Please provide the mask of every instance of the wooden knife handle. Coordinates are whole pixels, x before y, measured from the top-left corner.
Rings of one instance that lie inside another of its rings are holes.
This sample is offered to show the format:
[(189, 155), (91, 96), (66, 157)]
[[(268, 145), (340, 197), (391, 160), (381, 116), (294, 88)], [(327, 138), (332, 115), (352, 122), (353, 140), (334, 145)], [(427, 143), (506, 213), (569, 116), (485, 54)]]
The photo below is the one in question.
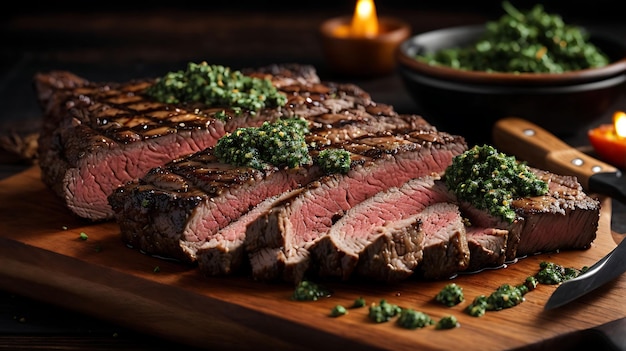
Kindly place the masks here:
[(513, 117), (508, 117), (497, 121), (493, 128), (492, 135), (495, 146), (501, 152), (512, 155), (521, 160), (526, 161), (528, 165), (562, 175), (572, 175), (577, 177), (584, 189), (589, 190), (589, 179), (593, 174), (601, 172), (617, 172), (618, 168), (594, 158), (570, 146), (548, 131), (524, 119)]

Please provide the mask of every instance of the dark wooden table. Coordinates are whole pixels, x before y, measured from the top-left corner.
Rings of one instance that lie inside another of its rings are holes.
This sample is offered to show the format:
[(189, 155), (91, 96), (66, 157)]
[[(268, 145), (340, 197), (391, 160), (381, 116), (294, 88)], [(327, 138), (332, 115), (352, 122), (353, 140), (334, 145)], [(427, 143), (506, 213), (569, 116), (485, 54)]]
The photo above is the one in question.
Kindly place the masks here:
[[(16, 11), (0, 14), (3, 44), (0, 48), (0, 134), (3, 141), (0, 151), (0, 179), (19, 172), (32, 164), (33, 159), (28, 156), (30, 137), (39, 130), (40, 113), (30, 81), (36, 72), (57, 69), (68, 69), (92, 81), (120, 81), (147, 76), (157, 76), (191, 62), (205, 61), (237, 68), (284, 62), (294, 62), (314, 65), (322, 79), (355, 83), (370, 93), (375, 101), (391, 104), (400, 112), (419, 113), (419, 107), (410, 98), (397, 74), (365, 79), (337, 75), (328, 70), (321, 49), (318, 34), (319, 23), (331, 17), (351, 14), (354, 2), (317, 1), (313, 4), (284, 7), (258, 2), (239, 2), (236, 10), (222, 3), (202, 6), (183, 3), (176, 6), (150, 7), (107, 2), (98, 10), (55, 3), (44, 7), (26, 2), (18, 5)], [(0, 350), (162, 350), (179, 349), (183, 346), (78, 313), (13, 294), (9, 291), (0, 291)], [(413, 34), (438, 28), (466, 24), (479, 24), (500, 15), (500, 1), (487, 1), (478, 5), (459, 1), (447, 2), (426, 1), (410, 6), (392, 0), (378, 5), (378, 14), (399, 17), (411, 24)], [(586, 2), (573, 1), (564, 7), (553, 9), (565, 15), (567, 20), (607, 31), (626, 40), (626, 29), (616, 5), (608, 1), (596, 1), (593, 8)], [(569, 340), (557, 340), (543, 345), (542, 349), (577, 349), (580, 345), (607, 350), (626, 349), (626, 323), (622, 320), (571, 336)], [(626, 218), (622, 204), (616, 204), (613, 216), (613, 231), (626, 233)], [(564, 140), (575, 146), (584, 147), (588, 144), (584, 130), (576, 135), (569, 136)], [(603, 116), (605, 122), (611, 116)]]

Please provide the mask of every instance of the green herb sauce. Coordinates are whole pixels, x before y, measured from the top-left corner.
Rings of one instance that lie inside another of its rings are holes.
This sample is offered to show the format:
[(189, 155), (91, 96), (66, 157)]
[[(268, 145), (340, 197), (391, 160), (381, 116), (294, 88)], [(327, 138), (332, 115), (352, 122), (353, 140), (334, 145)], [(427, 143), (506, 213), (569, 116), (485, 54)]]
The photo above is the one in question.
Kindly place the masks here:
[(155, 84), (146, 89), (145, 93), (152, 98), (160, 102), (173, 104), (180, 103), (200, 102), (210, 106), (222, 106), (232, 108), (240, 108), (252, 111), (256, 111), (268, 107), (277, 107), (284, 106), (287, 101), (287, 97), (276, 89), (272, 84), (270, 80), (247, 76), (241, 72), (219, 65), (210, 65), (205, 62), (198, 63), (188, 63), (186, 70), (170, 72), (156, 80)]
[(455, 306), (464, 300), (463, 289), (458, 285), (454, 283), (450, 283), (445, 286), (440, 291), (435, 297), (436, 301), (449, 307)]
[(329, 297), (331, 294), (330, 290), (319, 284), (310, 281), (302, 280), (296, 287), (292, 295), (292, 300), (301, 301), (315, 301), (323, 297)]
[(469, 202), (482, 209), (488, 210), (492, 215), (500, 217), (511, 223), (517, 216), (511, 206), (512, 199), (546, 194), (548, 190), (548, 184), (535, 176), (524, 163), (518, 163), (514, 157), (497, 151), (494, 147), (487, 145), (480, 146), (476, 145), (460, 155), (454, 157), (452, 164), (447, 168), (444, 177), (446, 184), (450, 190), (454, 192), (459, 199)]
[(610, 62), (609, 57), (588, 40), (588, 34), (582, 28), (564, 23), (562, 17), (557, 14), (546, 13), (542, 5), (538, 4), (528, 11), (520, 11), (505, 0), (502, 4), (505, 14), (497, 20), (486, 23), (484, 35), (473, 44), (465, 47), (450, 48), (418, 56), (415, 58), (433, 65), (442, 65), (464, 70), (496, 72), (557, 73), (604, 66)]
[(368, 316), (371, 320), (377, 323), (381, 323), (389, 321), (393, 317), (397, 316), (402, 310), (398, 305), (392, 304), (388, 302), (384, 299), (382, 299), (379, 304), (373, 304), (369, 307), (369, 311)]
[(355, 300), (353, 303), (352, 308), (360, 308), (365, 306), (366, 304), (366, 302), (364, 298), (362, 297), (360, 297), (356, 299)]
[(306, 134), (309, 133), (308, 122), (303, 119), (295, 117), (278, 120), (272, 123), (266, 121), (259, 127), (248, 127), (240, 128), (220, 138), (213, 152), (220, 162), (255, 168), (261, 170), (273, 167), (279, 167), (295, 168), (305, 165), (318, 164), (326, 174), (341, 173), (345, 174), (349, 171), (351, 163), (350, 153), (342, 149), (324, 149), (313, 159), (310, 154), (306, 140)]
[(430, 316), (425, 313), (420, 311), (416, 311), (412, 309), (402, 309), (396, 323), (403, 328), (410, 329), (424, 328), (424, 327), (435, 324), (434, 320)]
[(450, 329), (455, 328), (459, 326), (459, 323), (457, 319), (454, 315), (448, 315), (450, 316), (445, 316), (440, 319), (435, 325), (435, 329)]
[(271, 167), (284, 167), (293, 168), (312, 163), (312, 159), (309, 153), (305, 139), (305, 135), (308, 131), (308, 122), (299, 118), (280, 119), (273, 123), (265, 122), (259, 127), (250, 127), (240, 128), (231, 133), (220, 138), (215, 148), (215, 155), (221, 162), (260, 169)]
[(323, 149), (318, 155), (315, 160), (315, 161), (321, 168), (325, 173), (330, 174), (337, 173), (346, 174), (350, 169), (351, 160), (349, 152), (345, 150), (341, 149)]
[(338, 317), (344, 315), (348, 313), (347, 309), (343, 306), (341, 305), (336, 305), (331, 311), (330, 315), (333, 317)]
[(551, 262), (544, 262), (546, 261), (540, 263), (540, 271), (536, 274), (536, 278), (540, 283), (552, 285), (561, 283), (567, 280), (574, 278), (587, 271), (588, 267), (584, 266), (581, 270), (569, 267), (565, 267)]

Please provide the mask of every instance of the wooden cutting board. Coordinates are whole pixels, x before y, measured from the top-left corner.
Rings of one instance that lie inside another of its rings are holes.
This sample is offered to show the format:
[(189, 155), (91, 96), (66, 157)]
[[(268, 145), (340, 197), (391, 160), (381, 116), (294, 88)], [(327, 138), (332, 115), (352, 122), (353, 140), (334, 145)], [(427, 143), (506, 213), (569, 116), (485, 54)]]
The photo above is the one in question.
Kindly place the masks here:
[[(307, 349), (382, 349), (439, 350), (457, 349), (461, 344), (464, 350), (493, 350), (510, 349), (534, 344), (626, 317), (626, 275), (559, 309), (544, 311), (543, 306), (556, 286), (542, 285), (527, 294), (524, 302), (516, 307), (476, 317), (468, 316), (463, 310), (476, 296), (489, 294), (501, 284), (517, 284), (538, 271), (540, 262), (545, 260), (576, 268), (593, 264), (617, 245), (610, 229), (610, 200), (604, 199), (598, 236), (590, 249), (538, 255), (521, 259), (503, 268), (458, 276), (453, 280), (464, 289), (465, 301), (454, 307), (445, 307), (433, 301), (435, 294), (449, 281), (429, 282), (411, 279), (396, 285), (359, 282), (324, 284), (334, 292), (331, 297), (313, 302), (290, 301), (294, 286), (287, 284), (273, 284), (257, 282), (246, 276), (202, 277), (196, 268), (145, 255), (123, 245), (116, 222), (92, 223), (75, 218), (41, 182), (37, 166), (0, 182), (0, 285), (3, 289), (101, 318), (125, 326), (192, 346), (209, 348), (302, 350)], [(451, 314), (457, 317), (461, 327), (449, 330), (437, 330), (433, 327), (411, 330), (400, 328), (393, 321), (377, 324), (368, 320), (368, 308), (350, 309), (347, 315), (336, 318), (328, 316), (335, 305), (350, 306), (357, 297), (364, 297), (368, 305), (382, 300), (426, 313), (436, 320)], [(79, 238), (81, 231), (88, 235), (87, 241)]]

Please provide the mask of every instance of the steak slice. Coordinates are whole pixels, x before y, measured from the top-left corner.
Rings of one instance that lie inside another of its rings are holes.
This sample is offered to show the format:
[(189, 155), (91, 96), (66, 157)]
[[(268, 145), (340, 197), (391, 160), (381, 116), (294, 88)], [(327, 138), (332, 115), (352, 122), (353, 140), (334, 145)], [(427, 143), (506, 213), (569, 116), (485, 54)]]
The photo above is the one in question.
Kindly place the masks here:
[(549, 193), (543, 196), (520, 199), (513, 201), (512, 205), (519, 217), (523, 219), (515, 222), (512, 226), (519, 226), (520, 239), (515, 256), (520, 257), (545, 252), (552, 252), (558, 250), (581, 249), (588, 249), (596, 237), (600, 215), (600, 202), (584, 192), (576, 177), (560, 175), (538, 169), (532, 169), (535, 174), (549, 184)]
[(470, 253), (470, 261), (466, 271), (472, 272), (482, 270), (486, 268), (491, 268), (500, 267), (505, 264), (506, 258), (506, 247), (509, 233), (508, 230), (493, 228), (488, 228), (472, 225), (466, 227), (466, 236)]
[(360, 144), (346, 144), (343, 148), (353, 153), (362, 155), (362, 160), (353, 163), (350, 171), (344, 175), (336, 174), (324, 177), (308, 185), (305, 191), (281, 202), (248, 226), (246, 241), (250, 247), (259, 247), (254, 241), (259, 241), (269, 244), (257, 250), (249, 250), (253, 276), (260, 280), (282, 280), (296, 282), (302, 280), (310, 265), (310, 259), (308, 250), (315, 241), (327, 234), (333, 224), (352, 207), (379, 192), (394, 187), (402, 186), (408, 180), (419, 177), (442, 174), (451, 162), (453, 157), (462, 153), (468, 148), (462, 137), (450, 135), (442, 132), (424, 131), (395, 136), (360, 139)]
[[(249, 223), (255, 220), (258, 216), (272, 207), (274, 203), (290, 196), (292, 192), (299, 192), (303, 188), (298, 188), (266, 199), (247, 212), (238, 219), (232, 222), (218, 231), (201, 244), (193, 243), (182, 241), (181, 245), (191, 245), (196, 246), (195, 254), (199, 269), (202, 274), (209, 276), (227, 275), (242, 271), (248, 262), (244, 244), (246, 229)], [(187, 248), (187, 252), (193, 252), (194, 248)]]
[(425, 235), (422, 230), (421, 216), (417, 214), (400, 220), (388, 222), (380, 226), (371, 229), (372, 233), (370, 240), (360, 252), (353, 275), (387, 283), (394, 283), (405, 279), (412, 275), (416, 267), (421, 263), (423, 256), (423, 244)]
[(279, 169), (275, 168), (263, 170), (220, 163), (213, 154), (213, 148), (208, 148), (197, 153), (172, 161), (162, 167), (153, 168), (142, 178), (129, 182), (115, 190), (109, 197), (109, 201), (116, 215), (116, 220), (120, 226), (122, 240), (128, 245), (149, 254), (172, 258), (191, 263), (196, 261), (196, 250), (208, 241), (233, 239), (230, 237), (221, 237), (220, 230), (238, 219), (266, 199), (297, 188), (321, 176), (318, 167), (291, 169)]
[[(360, 261), (366, 262), (374, 257), (378, 264), (368, 263), (370, 271), (363, 267), (358, 271), (360, 276), (390, 282), (397, 278), (403, 279), (416, 268), (419, 261), (415, 259), (421, 255), (423, 237), (418, 214), (430, 205), (440, 202), (456, 202), (455, 197), (436, 176), (425, 176), (409, 180), (400, 187), (394, 187), (380, 192), (349, 209), (330, 229), (327, 234), (315, 241), (309, 248), (314, 268), (319, 276), (338, 278), (348, 280)], [(397, 234), (404, 231), (415, 236), (404, 238)], [(371, 245), (381, 250), (377, 253)], [(394, 272), (398, 263), (398, 274)]]
[[(395, 130), (427, 125), (422, 118), (400, 116), (389, 106), (374, 103), (366, 92), (352, 84), (321, 83), (312, 66), (291, 64), (271, 66), (247, 70), (250, 75), (270, 79), (277, 88), (289, 98), (285, 107), (256, 111), (244, 111), (238, 114), (228, 106), (208, 106), (196, 103), (174, 105), (158, 103), (142, 93), (155, 82), (151, 79), (136, 80), (122, 83), (92, 82), (63, 70), (37, 74), (34, 78), (37, 95), (44, 114), (44, 120), (38, 143), (38, 156), (43, 182), (62, 198), (69, 209), (77, 216), (96, 221), (110, 219), (115, 215), (106, 198), (116, 188), (147, 173), (150, 169), (161, 166), (170, 161), (215, 145), (218, 139), (227, 133), (244, 126), (254, 126), (283, 117), (321, 118), (316, 120), (315, 128), (331, 130), (339, 123), (364, 125), (368, 121), (386, 125)], [(343, 133), (366, 133), (366, 130), (344, 128)], [(228, 119), (215, 117), (227, 111)]]
[(423, 258), (421, 263), (416, 270), (416, 275), (424, 279), (437, 280), (449, 278), (462, 271), (466, 270), (470, 261), (470, 253), (467, 240), (464, 222), (457, 204), (444, 202), (440, 202), (432, 205), (423, 210), (421, 214), (422, 229), (425, 235), (423, 247)]
[[(529, 169), (549, 184), (548, 194), (540, 196), (523, 198), (512, 201), (512, 206), (518, 216), (511, 224), (491, 215), (485, 210), (478, 209), (467, 203), (460, 203), (463, 215), (467, 217), (472, 224), (482, 229), (484, 234), (493, 233), (501, 237), (501, 231), (507, 231), (505, 247), (504, 262), (510, 262), (520, 257), (545, 252), (550, 252), (563, 249), (587, 249), (596, 236), (600, 213), (600, 202), (586, 194), (575, 177), (560, 175), (534, 168)], [(482, 268), (492, 265), (499, 265), (499, 260), (489, 252), (497, 253), (502, 245), (496, 242), (503, 239), (485, 237), (480, 241), (488, 245), (477, 242), (471, 242), (472, 251), (483, 251), (484, 256), (476, 255), (472, 256), (471, 269)]]
[[(203, 246), (203, 255), (222, 255), (224, 248), (234, 249), (245, 235), (245, 231), (221, 236), (220, 231), (266, 199), (297, 188), (319, 178), (322, 174), (317, 166), (288, 169), (269, 169), (264, 171), (218, 163), (211, 147), (201, 151), (172, 161), (161, 167), (154, 168), (141, 178), (128, 182), (114, 191), (108, 199), (121, 230), (122, 240), (128, 245), (150, 254), (173, 258), (187, 262), (196, 262), (196, 251)], [(378, 119), (366, 112), (352, 113), (344, 111), (345, 120), (339, 121), (325, 114), (310, 117), (311, 133), (306, 135), (307, 144), (315, 151), (330, 147), (340, 147), (348, 140), (354, 140), (353, 150), (358, 153), (359, 139), (376, 137), (368, 132), (378, 130), (378, 134), (386, 137), (394, 132), (404, 135), (406, 128), (424, 128), (424, 133), (431, 133), (433, 129), (422, 117), (410, 115), (383, 115), (379, 118), (384, 122), (375, 127)], [(225, 266), (220, 268), (208, 267), (203, 271), (207, 274), (225, 272), (233, 269)], [(389, 120), (397, 121), (399, 130), (390, 129)], [(364, 156), (355, 153), (353, 158), (362, 161)], [(367, 145), (360, 148), (368, 153), (371, 147)], [(233, 265), (240, 264), (226, 260), (221, 261)], [(207, 240), (212, 243), (204, 245)]]

